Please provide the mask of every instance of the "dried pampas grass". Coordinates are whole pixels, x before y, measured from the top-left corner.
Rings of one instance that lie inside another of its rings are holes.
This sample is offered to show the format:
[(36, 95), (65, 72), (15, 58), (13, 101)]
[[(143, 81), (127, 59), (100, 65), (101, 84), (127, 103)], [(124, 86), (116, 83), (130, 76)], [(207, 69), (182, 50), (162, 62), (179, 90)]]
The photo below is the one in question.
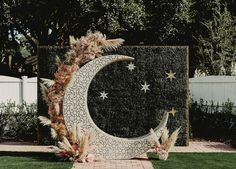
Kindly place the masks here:
[(48, 94), (49, 92), (47, 87), (42, 83), (40, 83), (40, 87), (42, 96), (42, 98), (47, 104), (49, 102), (48, 98)]
[(39, 116), (38, 119), (39, 119), (41, 124), (43, 124), (43, 126), (46, 126), (51, 125), (51, 120), (46, 117), (42, 116)]
[(161, 142), (164, 143), (168, 140), (169, 136), (169, 131), (166, 126), (161, 137)]
[(80, 129), (79, 125), (74, 125), (73, 129), (69, 133), (69, 139), (68, 139), (65, 137), (62, 138), (62, 141), (59, 141), (58, 144), (58, 148), (55, 149), (55, 153), (59, 156), (63, 158), (66, 158), (72, 161), (89, 162), (91, 159), (87, 156), (91, 155), (90, 156), (92, 155), (94, 160), (94, 156), (91, 154), (89, 154), (89, 153), (91, 149), (91, 143), (93, 140), (95, 136), (94, 132), (92, 131), (87, 132), (82, 135)]
[(52, 86), (55, 82), (54, 80), (44, 78), (40, 78), (41, 82), (42, 80), (42, 84), (43, 84), (48, 88)]
[(166, 160), (168, 157), (169, 151), (172, 149), (176, 142), (177, 141), (180, 128), (176, 129), (171, 135), (170, 137), (169, 135), (169, 131), (166, 127), (163, 131), (163, 132), (160, 139), (161, 139), (161, 143), (160, 144), (159, 138), (156, 133), (155, 133), (153, 129), (150, 129), (151, 137), (150, 142), (153, 146), (154, 143), (154, 149), (155, 149), (157, 154), (158, 154), (159, 159), (164, 160)]
[(123, 44), (124, 40), (119, 38), (119, 39), (106, 40), (101, 42), (102, 46), (102, 48), (106, 50), (107, 51), (116, 49)]
[(152, 145), (152, 146), (157, 147), (159, 147), (160, 146), (159, 137), (157, 137), (157, 136), (153, 129), (151, 127), (150, 131), (151, 135), (151, 139), (149, 140)]
[(172, 149), (176, 142), (177, 141), (180, 128), (177, 129), (172, 133), (167, 142), (167, 150), (168, 150)]
[[(55, 57), (55, 61), (58, 68), (56, 73), (54, 74), (55, 80), (53, 80), (42, 78), (40, 84), (42, 96), (48, 105), (48, 113), (50, 116), (50, 120), (43, 117), (38, 117), (43, 125), (51, 125), (51, 134), (52, 138), (60, 140), (59, 145), (60, 152), (63, 157), (67, 157), (72, 155), (77, 157), (78, 152), (77, 147), (81, 151), (80, 156), (84, 156), (88, 155), (89, 148), (91, 143), (95, 138), (95, 134), (92, 130), (82, 135), (80, 129), (80, 125), (75, 125), (72, 131), (68, 131), (65, 125), (62, 113), (62, 107), (64, 95), (67, 88), (73, 83), (76, 71), (79, 69), (79, 66), (84, 64), (89, 61), (102, 56), (103, 50), (105, 51), (115, 49), (121, 45), (125, 41), (122, 39), (107, 39), (105, 35), (97, 31), (95, 32), (88, 31), (86, 35), (78, 39), (71, 36), (69, 37), (70, 49), (65, 55), (65, 61), (63, 61), (57, 56)], [(75, 148), (77, 152), (74, 155), (73, 152)], [(69, 150), (69, 149), (71, 145), (73, 150)], [(75, 157), (70, 157), (73, 159)]]
[(58, 138), (57, 131), (56, 133), (55, 129), (51, 128), (51, 136), (53, 139), (57, 139)]

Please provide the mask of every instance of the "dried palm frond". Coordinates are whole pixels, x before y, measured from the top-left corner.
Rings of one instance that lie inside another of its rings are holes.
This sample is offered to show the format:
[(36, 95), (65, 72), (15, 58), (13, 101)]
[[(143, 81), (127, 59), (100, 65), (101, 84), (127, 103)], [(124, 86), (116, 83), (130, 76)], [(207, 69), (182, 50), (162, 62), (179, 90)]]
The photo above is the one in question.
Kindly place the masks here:
[(160, 145), (159, 139), (153, 129), (151, 127), (150, 131), (151, 135), (151, 140), (149, 140), (152, 145), (153, 143), (155, 147), (159, 147)]
[(58, 102), (53, 104), (54, 108), (55, 111), (58, 116), (60, 113), (60, 106)]
[(81, 131), (80, 126), (81, 125), (77, 124), (76, 129), (76, 141), (79, 142), (81, 141)]
[(51, 125), (51, 120), (46, 117), (42, 116), (39, 116), (38, 119), (39, 119), (41, 124), (43, 124), (43, 126)]
[(95, 132), (92, 130), (91, 130), (87, 133), (88, 139), (89, 144), (94, 141), (95, 137)]
[(50, 79), (42, 78), (39, 79), (42, 81), (42, 85), (43, 84), (48, 88), (52, 86), (54, 83), (55, 85), (55, 81)]
[(76, 72), (73, 72), (68, 80), (68, 83), (64, 86), (64, 90), (67, 90), (67, 88), (71, 87), (74, 81), (76, 76), (75, 77)]
[(78, 40), (77, 38), (76, 40), (74, 36), (69, 36), (69, 43), (70, 45), (74, 45)]
[(169, 136), (169, 130), (167, 128), (166, 126), (162, 134), (161, 139), (162, 144), (163, 144), (168, 140)]
[(77, 133), (76, 132), (76, 126), (73, 126), (72, 131), (69, 132), (69, 141), (73, 144), (75, 144), (77, 142), (76, 137)]
[(43, 100), (47, 103), (48, 103), (48, 91), (49, 93), (48, 89), (44, 84), (40, 83), (40, 87), (42, 95)]
[(63, 137), (63, 143), (70, 149), (72, 149), (72, 147), (70, 143), (66, 137)]
[(170, 150), (175, 144), (178, 138), (178, 136), (180, 128), (177, 129), (172, 133), (167, 142), (167, 150)]
[(56, 146), (52, 146), (51, 149), (52, 147), (53, 152), (57, 154), (61, 152), (61, 149), (60, 148)]
[(65, 125), (66, 124), (60, 123), (57, 124), (56, 125), (55, 123), (54, 128), (57, 134), (57, 137), (60, 139), (58, 140), (63, 140), (63, 136), (64, 138), (67, 134), (67, 131)]
[(101, 45), (103, 49), (107, 50), (111, 50), (115, 49), (121, 45), (122, 43), (123, 45), (124, 40), (119, 38), (117, 39), (105, 40), (101, 41)]
[(64, 150), (67, 151), (71, 151), (71, 148), (69, 147), (64, 143), (59, 141), (58, 143), (58, 147), (62, 150), (60, 151)]
[(89, 149), (89, 146), (88, 135), (84, 135), (84, 137), (83, 135), (80, 143), (80, 153), (81, 151), (80, 157), (83, 158), (87, 153)]
[(55, 60), (56, 65), (58, 66), (62, 63), (61, 60), (58, 55), (56, 55)]
[(51, 135), (53, 139), (57, 139), (58, 137), (58, 135), (56, 131), (54, 130), (56, 129), (51, 128)]

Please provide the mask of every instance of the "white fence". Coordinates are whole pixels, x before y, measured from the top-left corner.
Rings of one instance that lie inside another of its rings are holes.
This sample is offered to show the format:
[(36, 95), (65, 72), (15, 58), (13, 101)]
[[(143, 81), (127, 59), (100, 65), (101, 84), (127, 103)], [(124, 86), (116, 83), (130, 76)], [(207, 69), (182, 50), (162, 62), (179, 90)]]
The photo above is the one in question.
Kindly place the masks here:
[(20, 104), (24, 101), (27, 101), (25, 102), (29, 103), (37, 102), (37, 77), (31, 78), (26, 77), (28, 76), (22, 76), (22, 78), (21, 79), (7, 76), (0, 76), (0, 102), (5, 102), (10, 101), (8, 100), (14, 101), (18, 104)]
[(230, 101), (234, 102), (234, 107), (236, 103), (236, 76), (206, 76), (204, 77), (191, 78), (189, 81), (190, 83), (189, 88), (190, 86), (190, 96), (194, 101), (198, 101), (201, 99), (208, 101), (208, 102), (212, 100), (216, 103), (218, 102), (220, 105), (224, 102), (226, 102), (229, 98), (230, 100)]

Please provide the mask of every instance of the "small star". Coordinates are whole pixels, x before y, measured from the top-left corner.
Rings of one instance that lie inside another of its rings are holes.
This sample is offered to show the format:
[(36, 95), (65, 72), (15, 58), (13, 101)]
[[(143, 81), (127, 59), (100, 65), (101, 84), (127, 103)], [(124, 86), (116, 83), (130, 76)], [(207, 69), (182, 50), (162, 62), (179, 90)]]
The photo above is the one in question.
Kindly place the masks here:
[(171, 113), (174, 117), (177, 112), (178, 112), (173, 106), (172, 109), (169, 111), (170, 115)]
[(129, 66), (125, 66), (132, 72), (136, 66), (131, 62), (131, 63), (127, 65)]
[(176, 73), (175, 72), (173, 73), (171, 69), (169, 73), (165, 73), (168, 75), (167, 79), (170, 79), (171, 82), (173, 79), (176, 79), (175, 75)]
[(108, 93), (105, 93), (105, 91), (101, 92), (100, 93), (100, 97), (104, 100), (105, 98), (109, 98), (107, 97)]
[(144, 85), (140, 85), (142, 86), (141, 90), (144, 90), (145, 94), (147, 90), (151, 90), (149, 88), (150, 85), (147, 85), (145, 81)]

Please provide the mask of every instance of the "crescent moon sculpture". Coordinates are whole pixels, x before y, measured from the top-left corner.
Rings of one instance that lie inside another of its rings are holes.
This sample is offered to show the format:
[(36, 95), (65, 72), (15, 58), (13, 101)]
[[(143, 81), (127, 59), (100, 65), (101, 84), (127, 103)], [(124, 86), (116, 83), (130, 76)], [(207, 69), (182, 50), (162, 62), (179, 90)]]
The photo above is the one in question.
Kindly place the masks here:
[[(75, 77), (72, 83), (67, 89), (65, 93), (63, 104), (63, 113), (66, 126), (70, 131), (75, 124), (80, 124), (82, 133), (89, 130), (93, 129), (96, 135), (96, 138), (93, 144), (95, 147), (95, 153), (96, 159), (130, 159), (138, 156), (148, 151), (152, 147), (149, 141), (151, 138), (150, 134), (135, 138), (122, 138), (116, 137), (106, 133), (99, 128), (97, 126), (93, 121), (90, 115), (89, 110), (87, 104), (87, 96), (89, 87), (91, 82), (97, 73), (104, 67), (112, 63), (120, 61), (129, 61), (134, 60), (134, 58), (122, 55), (110, 55), (101, 57), (89, 62), (76, 72)], [(167, 123), (169, 113), (165, 112), (160, 123), (154, 130), (156, 134), (160, 137)]]

